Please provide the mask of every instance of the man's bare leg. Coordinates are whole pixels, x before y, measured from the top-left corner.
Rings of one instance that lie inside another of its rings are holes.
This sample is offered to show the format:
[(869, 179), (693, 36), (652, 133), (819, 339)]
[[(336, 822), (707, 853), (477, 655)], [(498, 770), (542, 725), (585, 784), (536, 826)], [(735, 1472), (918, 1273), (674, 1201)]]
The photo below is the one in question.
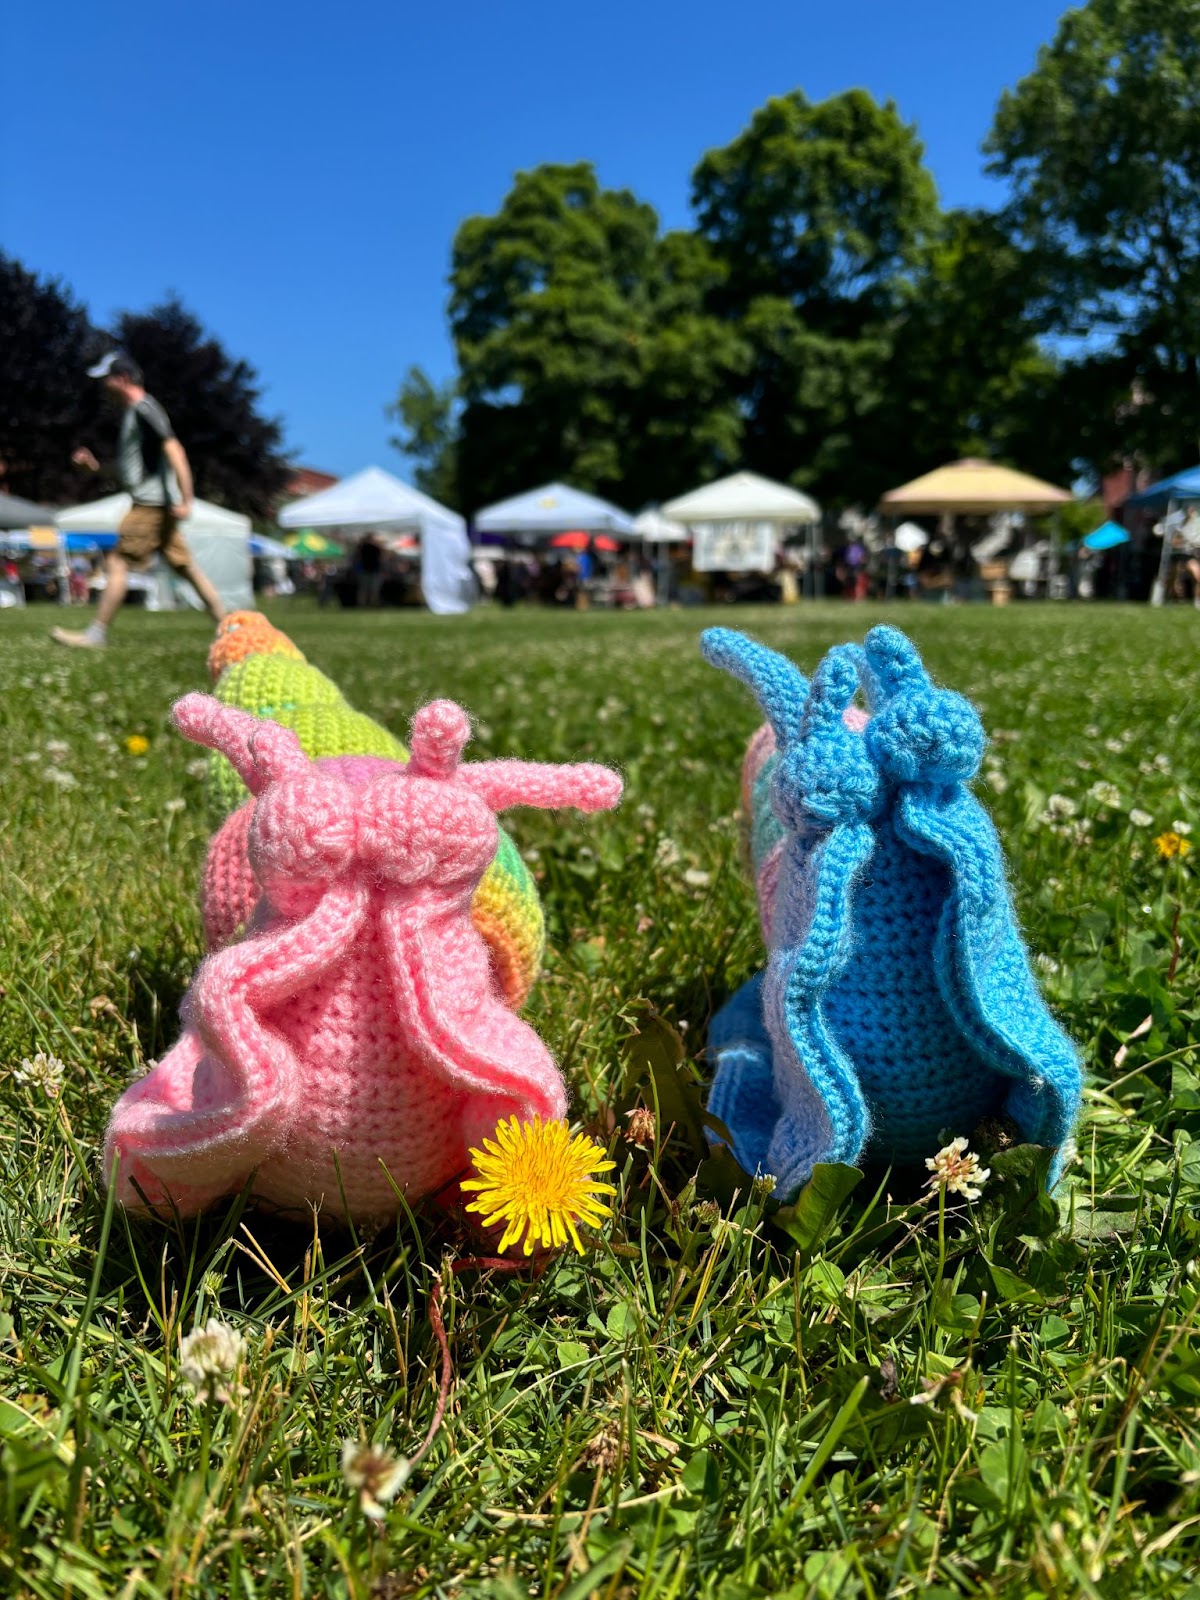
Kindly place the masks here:
[(182, 572), (195, 589), (213, 620), (219, 623), (226, 614), (226, 609), (213, 585), (192, 558)]
[(128, 586), (128, 564), (118, 551), (112, 550), (106, 559), (106, 584), (99, 603), (95, 620), (80, 632), (58, 628), (52, 630), (51, 636), (56, 642), (73, 647), (103, 648), (107, 641), (107, 627), (125, 598)]

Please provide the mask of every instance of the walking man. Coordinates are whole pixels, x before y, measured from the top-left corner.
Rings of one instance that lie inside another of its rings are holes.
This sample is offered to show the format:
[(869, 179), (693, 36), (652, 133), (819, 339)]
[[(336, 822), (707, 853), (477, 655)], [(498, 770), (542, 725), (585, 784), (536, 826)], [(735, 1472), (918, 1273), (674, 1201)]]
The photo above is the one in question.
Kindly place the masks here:
[[(191, 470), (186, 455), (163, 408), (144, 390), (140, 368), (124, 353), (115, 350), (87, 371), (89, 376), (101, 380), (109, 396), (123, 408), (117, 451), (117, 475), (134, 502), (119, 526), (117, 544), (106, 560), (107, 580), (94, 621), (82, 631), (53, 628), (52, 637), (63, 645), (86, 648), (104, 648), (109, 624), (125, 598), (130, 568), (142, 571), (159, 551), (172, 569), (188, 579), (215, 621), (220, 621), (225, 609), (217, 592), (195, 562), (178, 524), (191, 516), (193, 495)], [(99, 462), (88, 448), (76, 449), (72, 461), (92, 471), (99, 471)]]

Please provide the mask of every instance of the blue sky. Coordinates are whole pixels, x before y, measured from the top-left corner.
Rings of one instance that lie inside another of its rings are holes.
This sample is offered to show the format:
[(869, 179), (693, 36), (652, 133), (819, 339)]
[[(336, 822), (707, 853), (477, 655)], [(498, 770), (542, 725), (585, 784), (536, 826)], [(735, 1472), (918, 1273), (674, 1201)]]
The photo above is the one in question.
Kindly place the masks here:
[(704, 150), (732, 139), (763, 100), (799, 85), (814, 99), (860, 84), (917, 122), (944, 202), (965, 205), (995, 198), (978, 152), (1000, 90), (1029, 70), (1063, 7), (1054, 0), (846, 0), (818, 5), (809, 0), (609, 0), (601, 7), (509, 0), (509, 4), (280, 0), (60, 0), (10, 9), (5, 30), (9, 71), (0, 108), (0, 243), (32, 269), (65, 278), (101, 321), (120, 308), (142, 309), (173, 289), (233, 350), (259, 368), (268, 409), (282, 415), (298, 459), (342, 474), (372, 462), (400, 469), (382, 410), (411, 362), (445, 378), (453, 367), (444, 314), (450, 239), (463, 216), (496, 209), (514, 172), (542, 161), (592, 159), (604, 183), (632, 188), (672, 226), (686, 224), (689, 172)]

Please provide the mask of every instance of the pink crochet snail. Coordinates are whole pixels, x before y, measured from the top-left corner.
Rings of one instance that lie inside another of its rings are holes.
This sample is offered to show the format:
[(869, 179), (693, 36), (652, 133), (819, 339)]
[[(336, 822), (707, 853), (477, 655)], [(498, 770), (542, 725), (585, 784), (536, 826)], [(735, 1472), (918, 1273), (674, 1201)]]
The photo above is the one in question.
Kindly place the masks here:
[(264, 894), (242, 939), (203, 961), (183, 1005), (183, 1036), (161, 1061), (123, 1094), (113, 1110), (104, 1152), (106, 1178), (118, 1157), (117, 1198), (130, 1209), (171, 1202), (187, 1216), (242, 1188), (254, 1171), (254, 1196), (286, 1210), (319, 1203), (325, 1213), (367, 1221), (395, 1213), (398, 1189), (411, 1202), (443, 1190), (465, 1171), (468, 1153), (506, 1116), (560, 1118), (567, 1108), (564, 1082), (540, 1037), (503, 1002), (470, 911), (472, 892), (497, 851), (496, 813), (517, 805), (602, 810), (617, 805), (622, 781), (602, 766), (460, 761), (470, 731), (466, 714), (449, 700), (429, 703), (412, 720), (411, 763), (340, 763), (334, 771), (306, 758), (293, 732), (193, 693), (175, 705), (174, 723), (190, 740), (225, 753), (257, 800), (249, 826), (248, 857)]

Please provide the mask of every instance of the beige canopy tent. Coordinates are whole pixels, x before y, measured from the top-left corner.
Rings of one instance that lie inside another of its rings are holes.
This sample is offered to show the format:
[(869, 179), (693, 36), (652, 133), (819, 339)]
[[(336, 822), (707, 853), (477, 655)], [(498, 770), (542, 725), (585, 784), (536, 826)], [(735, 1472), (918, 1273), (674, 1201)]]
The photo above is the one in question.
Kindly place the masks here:
[(885, 494), (880, 501), (880, 508), (884, 513), (939, 515), (985, 515), (1000, 511), (1018, 511), (1029, 514), (1049, 512), (1073, 500), (1071, 493), (1027, 474), (984, 460), (968, 458), (939, 468)]

